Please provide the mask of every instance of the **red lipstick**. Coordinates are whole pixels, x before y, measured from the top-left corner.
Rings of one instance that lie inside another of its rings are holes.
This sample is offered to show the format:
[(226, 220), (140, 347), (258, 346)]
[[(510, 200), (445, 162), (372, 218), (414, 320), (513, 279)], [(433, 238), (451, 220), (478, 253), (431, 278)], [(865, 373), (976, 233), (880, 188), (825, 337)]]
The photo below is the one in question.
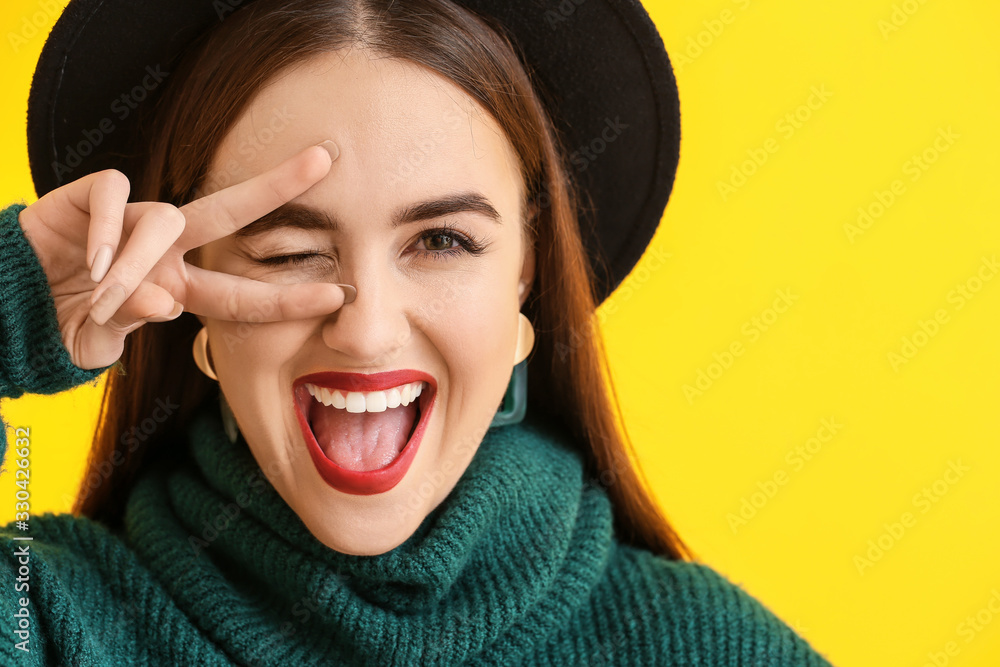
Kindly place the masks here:
[[(358, 495), (371, 495), (386, 492), (398, 484), (406, 474), (421, 442), (436, 401), (437, 386), (434, 377), (422, 371), (410, 370), (399, 370), (374, 374), (345, 373), (341, 372), (318, 372), (298, 378), (293, 385), (294, 400), (296, 415), (311, 457), (321, 477), (332, 487), (342, 492)], [(304, 385), (308, 383), (322, 387), (349, 392), (365, 392), (385, 390), (417, 381), (427, 382), (427, 387), (417, 399), (419, 420), (411, 436), (397, 457), (385, 467), (369, 471), (348, 470), (338, 465), (323, 453), (317, 441), (307, 418), (310, 402), (314, 400)]]

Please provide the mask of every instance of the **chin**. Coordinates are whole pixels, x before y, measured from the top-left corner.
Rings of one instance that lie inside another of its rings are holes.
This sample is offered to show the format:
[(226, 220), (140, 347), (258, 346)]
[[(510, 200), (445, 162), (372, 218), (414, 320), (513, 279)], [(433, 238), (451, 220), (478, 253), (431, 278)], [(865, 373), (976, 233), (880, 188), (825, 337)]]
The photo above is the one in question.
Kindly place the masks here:
[(349, 555), (364, 556), (374, 556), (393, 550), (408, 539), (416, 529), (416, 525), (411, 526), (403, 524), (392, 526), (362, 522), (351, 522), (351, 525), (332, 525), (321, 517), (317, 517), (321, 525), (315, 527), (309, 522), (305, 522), (307, 528), (317, 540), (335, 551)]

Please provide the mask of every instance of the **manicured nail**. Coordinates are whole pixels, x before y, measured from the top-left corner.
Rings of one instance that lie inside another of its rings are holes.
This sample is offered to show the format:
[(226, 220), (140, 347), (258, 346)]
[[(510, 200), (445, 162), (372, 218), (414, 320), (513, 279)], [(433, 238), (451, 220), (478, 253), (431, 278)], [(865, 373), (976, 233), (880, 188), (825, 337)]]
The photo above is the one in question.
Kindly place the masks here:
[(103, 326), (106, 322), (118, 309), (122, 305), (126, 298), (126, 291), (124, 287), (119, 284), (115, 284), (105, 290), (91, 307), (90, 314), (91, 318), (99, 325)]
[(162, 316), (154, 316), (143, 319), (148, 322), (164, 322), (176, 319), (183, 311), (183, 306), (180, 302), (176, 302), (173, 309), (169, 314)]
[(339, 156), (339, 148), (336, 143), (331, 140), (326, 140), (318, 145), (324, 148), (328, 151), (331, 157), (334, 162)]
[(347, 284), (337, 284), (337, 286), (342, 288), (345, 294), (344, 306), (354, 301), (357, 295), (357, 291), (355, 287), (351, 285)]
[(105, 244), (100, 246), (98, 250), (95, 254), (94, 260), (92, 266), (91, 278), (93, 282), (100, 283), (106, 275), (111, 264), (112, 254), (112, 249), (110, 245)]

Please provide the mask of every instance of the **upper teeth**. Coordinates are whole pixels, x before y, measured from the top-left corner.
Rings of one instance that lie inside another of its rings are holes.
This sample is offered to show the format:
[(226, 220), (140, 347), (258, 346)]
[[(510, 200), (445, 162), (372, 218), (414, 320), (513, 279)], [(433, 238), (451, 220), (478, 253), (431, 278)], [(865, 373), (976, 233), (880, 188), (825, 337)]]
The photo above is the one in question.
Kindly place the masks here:
[(364, 392), (345, 392), (334, 389), (330, 389), (307, 383), (305, 385), (310, 394), (319, 401), (328, 406), (346, 410), (351, 413), (372, 412), (381, 412), (389, 408), (405, 406), (416, 400), (421, 393), (426, 382), (418, 381), (382, 391)]

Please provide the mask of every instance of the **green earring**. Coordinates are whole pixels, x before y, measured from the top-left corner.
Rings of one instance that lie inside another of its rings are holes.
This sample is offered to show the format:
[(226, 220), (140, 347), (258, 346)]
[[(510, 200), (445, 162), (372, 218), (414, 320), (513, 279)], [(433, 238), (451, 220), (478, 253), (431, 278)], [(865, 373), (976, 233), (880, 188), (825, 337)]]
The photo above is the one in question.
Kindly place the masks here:
[(527, 359), (534, 345), (534, 329), (528, 317), (524, 313), (518, 312), (519, 326), (517, 348), (515, 352), (515, 364), (500, 409), (496, 412), (489, 428), (520, 423), (525, 416), (527, 404)]
[(522, 421), (526, 412), (527, 396), (527, 359), (515, 365), (500, 410), (498, 410), (491, 423), (490, 428), (518, 423)]

